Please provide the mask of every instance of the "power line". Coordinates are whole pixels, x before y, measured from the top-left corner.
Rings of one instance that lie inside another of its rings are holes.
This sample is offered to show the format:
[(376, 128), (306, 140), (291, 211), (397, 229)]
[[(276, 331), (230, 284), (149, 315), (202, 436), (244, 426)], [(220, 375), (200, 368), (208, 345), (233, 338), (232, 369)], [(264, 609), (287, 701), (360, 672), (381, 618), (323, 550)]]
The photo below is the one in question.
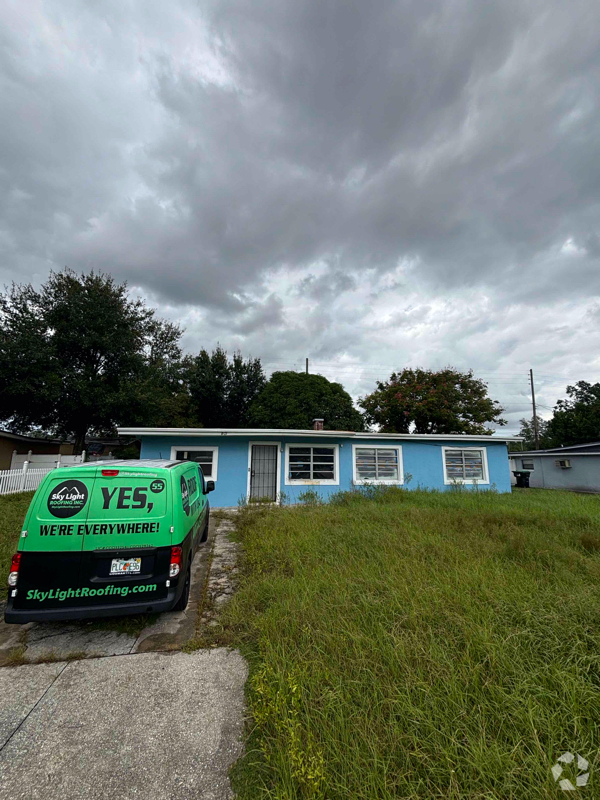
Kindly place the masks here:
[[(311, 361), (311, 366), (316, 367), (333, 369), (346, 371), (359, 369), (363, 371), (393, 370), (397, 371), (402, 368), (401, 365), (381, 364), (369, 362), (363, 365), (361, 362), (352, 363), (346, 362), (321, 362)], [(530, 376), (526, 373), (521, 373), (517, 370), (508, 371), (498, 370), (473, 370), (474, 374), (479, 375), (508, 375), (514, 378), (521, 374), (523, 381), (528, 381)], [(262, 361), (263, 366), (279, 366), (296, 367), (300, 368), (306, 366), (299, 361), (290, 362), (288, 361)], [(542, 374), (536, 375), (540, 377), (559, 379), (563, 381), (568, 379), (563, 376)], [(508, 384), (509, 380), (500, 382)], [(492, 378), (487, 379), (492, 381)]]
[[(362, 374), (373, 374), (388, 370), (397, 371), (401, 369), (401, 365), (395, 364), (381, 364), (369, 362), (365, 364), (360, 363), (313, 362), (311, 360), (311, 366), (315, 368), (333, 370), (342, 373), (355, 374), (358, 370)], [(501, 385), (522, 385), (521, 381), (529, 381), (529, 375), (518, 370), (475, 370), (474, 374), (478, 377), (490, 376), (485, 382)], [(282, 367), (305, 371), (305, 365), (300, 362), (278, 361), (262, 361), (264, 367)], [(562, 375), (543, 373), (535, 374), (538, 379), (557, 381), (563, 383), (568, 383), (572, 380)], [(509, 376), (513, 379), (523, 375), (518, 382), (498, 379), (494, 376)]]
[[(342, 372), (355, 374), (358, 370), (362, 373), (380, 373), (379, 369), (371, 365), (367, 366), (361, 366), (360, 364), (352, 365), (340, 365), (311, 362), (311, 367), (333, 370), (337, 372)], [(527, 379), (523, 377), (523, 381), (503, 381), (491, 379), (487, 379), (486, 383), (491, 383), (499, 385), (503, 385), (522, 386), (526, 384)], [(272, 362), (263, 362), (263, 366), (277, 366), (294, 367), (299, 370), (303, 368), (303, 365), (296, 363)]]
[[(478, 374), (502, 374), (514, 376), (519, 374), (519, 370), (477, 370)], [(327, 366), (338, 365), (352, 367), (359, 366), (359, 362), (353, 363), (348, 362), (344, 363), (336, 362), (324, 362), (310, 361), (314, 366)], [(385, 364), (374, 362), (367, 362), (370, 367), (398, 370), (402, 366), (398, 364)], [(263, 361), (262, 364), (300, 364), (302, 361), (297, 361), (291, 362), (287, 360), (275, 360), (271, 361)], [(525, 376), (528, 377), (527, 373), (521, 373)]]

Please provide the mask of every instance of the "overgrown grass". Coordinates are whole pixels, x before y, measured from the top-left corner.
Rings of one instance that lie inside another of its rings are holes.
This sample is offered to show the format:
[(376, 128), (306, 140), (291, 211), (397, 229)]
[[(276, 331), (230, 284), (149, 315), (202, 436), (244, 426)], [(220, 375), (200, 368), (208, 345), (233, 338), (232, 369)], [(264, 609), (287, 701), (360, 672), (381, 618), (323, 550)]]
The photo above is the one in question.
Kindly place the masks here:
[(333, 504), (290, 508), (241, 510), (239, 536), (243, 544), (242, 585), (224, 612), (225, 643), (240, 645), (252, 664), (247, 697), (252, 718), (245, 758), (234, 769), (234, 784), (241, 798), (520, 798), (548, 798), (562, 795), (549, 772), (559, 755), (568, 749), (590, 759), (590, 784), (580, 792), (597, 797), (600, 701), (600, 498), (548, 491), (525, 490), (508, 495), (451, 492), (443, 494), (392, 489), (372, 492), (372, 499), (356, 493), (341, 494)]
[(12, 556), (17, 549), (22, 524), (34, 492), (24, 492), (15, 494), (0, 496), (0, 599), (5, 599), (8, 595), (7, 579)]

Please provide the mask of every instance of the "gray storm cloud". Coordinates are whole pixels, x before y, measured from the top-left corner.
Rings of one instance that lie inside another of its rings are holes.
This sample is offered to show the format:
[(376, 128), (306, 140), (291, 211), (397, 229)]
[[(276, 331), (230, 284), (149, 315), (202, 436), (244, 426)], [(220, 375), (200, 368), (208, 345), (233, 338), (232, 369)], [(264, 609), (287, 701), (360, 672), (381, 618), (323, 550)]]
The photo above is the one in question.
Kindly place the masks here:
[(593, 0), (534, 2), (530, 0), (375, 2), (276, 0), (159, 3), (145, 0), (96, 4), (62, 0), (5, 3), (0, 15), (0, 92), (4, 119), (0, 131), (0, 269), (4, 280), (44, 280), (50, 268), (103, 269), (127, 281), (167, 315), (186, 324), (186, 345), (240, 347), (275, 365), (293, 365), (309, 354), (329, 377), (340, 379), (356, 395), (402, 365), (472, 367), (491, 380), (492, 393), (506, 404), (511, 427), (528, 411), (526, 372), (531, 364), (541, 374), (540, 401), (551, 406), (569, 381), (598, 379), (599, 200), (600, 170), (598, 10)]

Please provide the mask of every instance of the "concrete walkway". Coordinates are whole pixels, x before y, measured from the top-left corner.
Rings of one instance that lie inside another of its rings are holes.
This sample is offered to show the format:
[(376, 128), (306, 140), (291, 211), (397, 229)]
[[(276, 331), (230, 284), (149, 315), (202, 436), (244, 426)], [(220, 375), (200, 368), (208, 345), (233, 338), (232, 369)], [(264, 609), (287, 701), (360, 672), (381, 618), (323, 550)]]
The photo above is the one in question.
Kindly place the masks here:
[(0, 670), (0, 800), (62, 800), (120, 798), (150, 798), (154, 800), (219, 800), (232, 797), (227, 775), (229, 767), (240, 756), (243, 721), (243, 689), (248, 671), (244, 660), (238, 652), (222, 648), (192, 653), (151, 653), (76, 661), (29, 665)]

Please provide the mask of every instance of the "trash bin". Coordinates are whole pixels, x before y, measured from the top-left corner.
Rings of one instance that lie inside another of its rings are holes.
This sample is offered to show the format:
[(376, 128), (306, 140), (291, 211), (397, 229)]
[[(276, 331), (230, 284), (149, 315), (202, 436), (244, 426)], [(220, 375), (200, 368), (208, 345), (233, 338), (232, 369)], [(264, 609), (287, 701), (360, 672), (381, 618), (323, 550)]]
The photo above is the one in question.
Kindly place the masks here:
[(512, 471), (516, 479), (516, 486), (519, 488), (529, 488), (530, 471)]

